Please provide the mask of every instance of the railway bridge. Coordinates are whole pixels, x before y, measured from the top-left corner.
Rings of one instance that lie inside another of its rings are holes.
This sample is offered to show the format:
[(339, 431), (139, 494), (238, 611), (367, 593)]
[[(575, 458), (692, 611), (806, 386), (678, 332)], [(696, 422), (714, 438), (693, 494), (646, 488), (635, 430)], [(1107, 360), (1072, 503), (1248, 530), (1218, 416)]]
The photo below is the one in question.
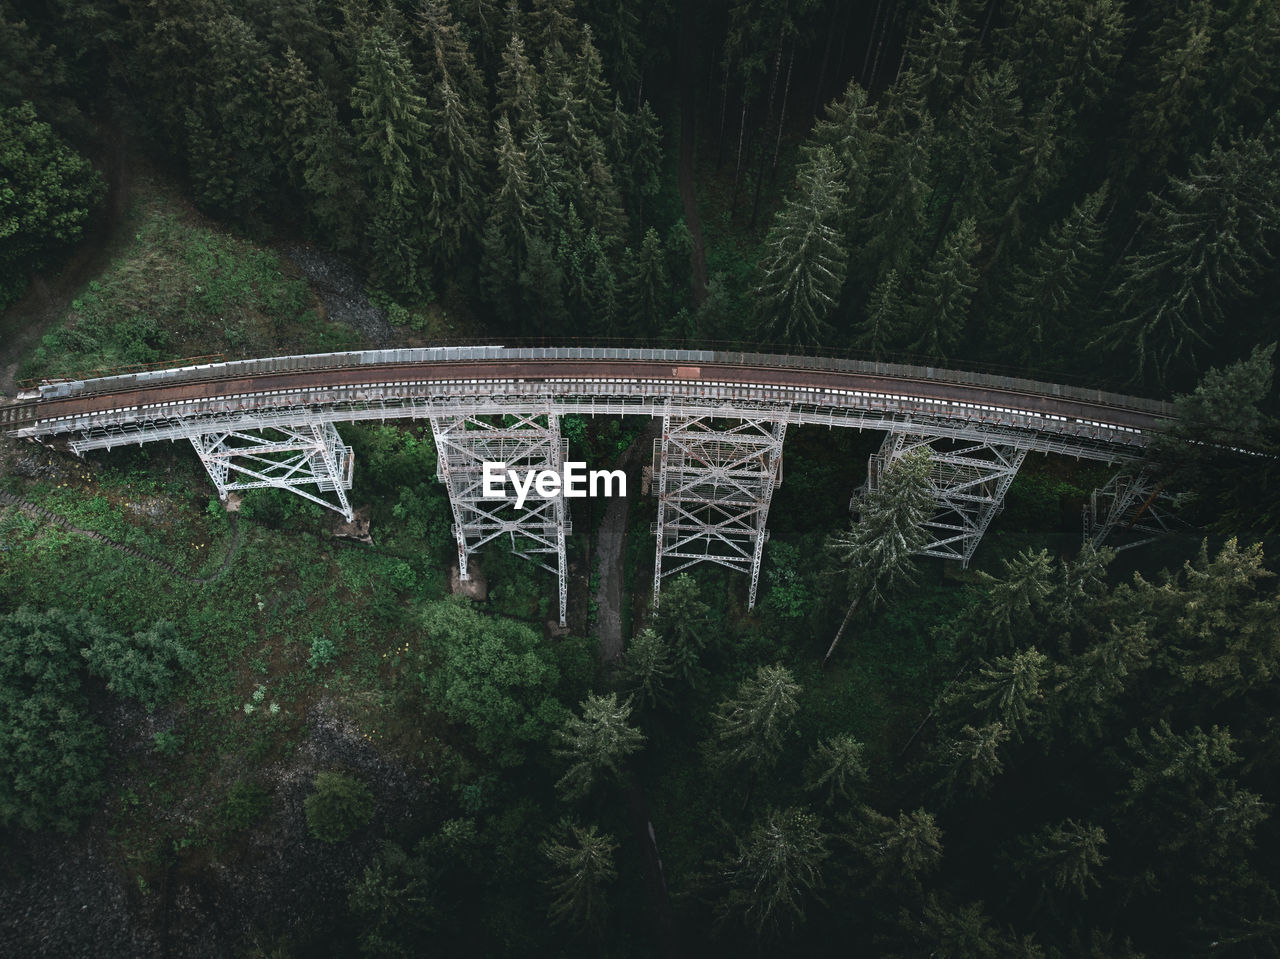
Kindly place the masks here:
[(565, 539), (571, 528), (563, 496), (531, 494), (520, 511), (513, 499), (485, 499), (482, 466), (488, 460), (517, 470), (561, 470), (568, 451), (559, 426), (565, 414), (645, 415), (662, 419), (661, 437), (655, 441), (652, 492), (657, 496), (655, 602), (664, 576), (707, 560), (750, 575), (748, 603), (754, 606), (772, 492), (782, 480), (782, 450), (788, 425), (812, 424), (883, 431), (888, 435), (868, 466), (868, 488), (874, 488), (887, 463), (915, 448), (928, 447), (933, 455), (932, 490), (937, 505), (924, 554), (968, 563), (1028, 452), (1057, 453), (1119, 465), (1121, 471), (1096, 494), (1086, 517), (1086, 534), (1098, 542), (1127, 517), (1144, 514), (1143, 524), (1160, 523), (1139, 466), (1144, 446), (1171, 421), (1172, 408), (1165, 402), (1028, 380), (899, 364), (738, 352), (595, 348), (511, 348), (488, 346), (363, 351), (231, 361), (80, 380), (47, 381), (0, 410), (0, 428), (17, 437), (64, 441), (75, 453), (164, 440), (191, 442), (223, 501), (231, 491), (268, 487), (285, 489), (353, 518), (349, 497), (355, 459), (335, 423), (406, 418), (429, 420), (438, 450), (438, 477), (449, 490), (461, 577), (466, 580), (470, 554), (505, 533), (515, 551), (557, 575), (561, 624), (568, 602)]

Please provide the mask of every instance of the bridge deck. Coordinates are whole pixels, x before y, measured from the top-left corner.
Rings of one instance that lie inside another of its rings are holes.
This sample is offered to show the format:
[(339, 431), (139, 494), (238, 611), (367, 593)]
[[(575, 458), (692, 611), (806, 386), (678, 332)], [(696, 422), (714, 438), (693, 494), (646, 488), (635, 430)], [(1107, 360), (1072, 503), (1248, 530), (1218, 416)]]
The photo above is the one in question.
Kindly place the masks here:
[(671, 350), (512, 349), (484, 347), (373, 351), (266, 358), (46, 384), (30, 402), (0, 408), (0, 428), (16, 436), (43, 437), (72, 433), (78, 450), (185, 437), (200, 429), (245, 429), (271, 424), (533, 411), (660, 415), (668, 409), (732, 417), (744, 411), (768, 411), (778, 421), (887, 429), (915, 422), (940, 435), (976, 438), (998, 436), (1022, 448), (1109, 461), (1133, 460), (1173, 414), (1168, 403), (1034, 381), (939, 369), (819, 358)]

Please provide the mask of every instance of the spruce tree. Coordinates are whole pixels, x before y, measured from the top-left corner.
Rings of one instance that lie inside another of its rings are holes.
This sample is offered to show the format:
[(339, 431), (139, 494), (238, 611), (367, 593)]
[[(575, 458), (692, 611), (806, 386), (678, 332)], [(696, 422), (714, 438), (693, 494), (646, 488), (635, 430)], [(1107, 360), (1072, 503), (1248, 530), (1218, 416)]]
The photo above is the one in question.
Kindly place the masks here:
[(496, 90), (495, 116), (506, 115), (515, 136), (523, 137), (538, 112), (541, 84), (535, 68), (525, 54), (525, 43), (519, 36), (512, 34), (503, 52)]
[(591, 694), (581, 703), (582, 717), (570, 715), (557, 734), (558, 745), (552, 750), (557, 756), (570, 760), (570, 767), (557, 783), (557, 788), (565, 799), (578, 799), (586, 796), (596, 784), (606, 777), (617, 777), (621, 775), (620, 763), (644, 744), (645, 735), (630, 725), (632, 706), (630, 699), (619, 703), (616, 692), (602, 696)]
[(1040, 366), (1063, 354), (1062, 346), (1076, 341), (1089, 330), (1092, 286), (1101, 261), (1104, 236), (1099, 219), (1108, 188), (1105, 184), (1087, 196), (1037, 244), (1026, 263), (1015, 266), (1009, 278), (1002, 320), (997, 326), (1008, 341), (1017, 345), (1018, 356), (1025, 362)]
[(856, 347), (875, 356), (880, 356), (904, 345), (910, 333), (907, 311), (901, 280), (897, 271), (890, 269), (873, 289), (866, 310), (866, 316), (859, 326), (853, 341)]
[(1068, 819), (1062, 822), (1046, 826), (1021, 842), (1019, 852), (1015, 859), (1015, 868), (1024, 878), (1040, 887), (1042, 894), (1060, 893), (1078, 899), (1087, 899), (1090, 889), (1101, 885), (1097, 873), (1108, 857), (1102, 851), (1107, 842), (1106, 834), (1101, 827)]
[(764, 820), (754, 825), (746, 837), (738, 840), (735, 853), (715, 865), (728, 888), (719, 907), (723, 915), (738, 917), (755, 936), (773, 936), (804, 920), (806, 902), (823, 884), (822, 864), (830, 856), (819, 818), (808, 812), (794, 808), (768, 813)]
[(848, 261), (840, 226), (845, 216), (844, 198), (847, 190), (843, 172), (830, 147), (820, 147), (797, 171), (795, 189), (778, 215), (766, 239), (761, 281), (754, 291), (757, 297), (757, 322), (764, 336), (791, 344), (814, 344), (822, 341), (828, 329), (828, 319), (843, 285)]
[(930, 264), (923, 271), (912, 295), (909, 314), (916, 337), (913, 347), (916, 351), (932, 357), (945, 358), (952, 354), (963, 339), (969, 307), (977, 282), (977, 269), (974, 262), (979, 248), (975, 220), (968, 217), (945, 240)]
[(627, 320), (630, 325), (630, 336), (649, 339), (657, 335), (661, 325), (670, 314), (670, 284), (666, 269), (665, 254), (658, 232), (652, 227), (646, 231), (640, 249), (633, 262), (633, 271), (627, 279), (624, 301)]
[(554, 923), (570, 925), (582, 932), (597, 933), (603, 929), (607, 915), (606, 888), (618, 878), (613, 856), (618, 847), (609, 834), (600, 834), (594, 825), (583, 828), (566, 821), (560, 824), (558, 835), (544, 842), (541, 847), (542, 853), (553, 869), (552, 875), (544, 881), (553, 897), (547, 913)]
[(826, 791), (825, 804), (831, 805), (837, 796), (846, 801), (852, 801), (857, 791), (868, 782), (869, 776), (865, 758), (865, 745), (850, 734), (840, 734), (818, 742), (812, 751), (806, 765), (806, 789), (816, 792)]
[(832, 536), (827, 543), (837, 563), (848, 570), (848, 593), (850, 606), (823, 660), (824, 665), (830, 658), (855, 611), (863, 605), (875, 609), (889, 593), (912, 580), (914, 569), (912, 555), (927, 543), (929, 534), (922, 526), (935, 510), (929, 481), (932, 459), (928, 449), (919, 449), (887, 462), (878, 484), (860, 502), (858, 521), (846, 532)]
[(714, 714), (714, 748), (717, 761), (725, 767), (744, 767), (755, 776), (774, 765), (782, 752), (784, 736), (791, 730), (801, 690), (789, 669), (781, 665), (759, 667), (754, 677), (744, 680), (739, 686), (734, 696), (722, 702)]
[(1172, 178), (1164, 194), (1153, 198), (1142, 245), (1121, 264), (1122, 278), (1112, 298), (1116, 318), (1100, 340), (1113, 349), (1127, 349), (1136, 355), (1138, 376), (1147, 375), (1160, 382), (1185, 371), (1223, 329), (1230, 307), (1252, 295), (1251, 281), (1274, 260), (1273, 248), (1280, 225), (1280, 171), (1276, 147), (1265, 135), (1213, 147), (1208, 156), (1196, 156), (1187, 178)]

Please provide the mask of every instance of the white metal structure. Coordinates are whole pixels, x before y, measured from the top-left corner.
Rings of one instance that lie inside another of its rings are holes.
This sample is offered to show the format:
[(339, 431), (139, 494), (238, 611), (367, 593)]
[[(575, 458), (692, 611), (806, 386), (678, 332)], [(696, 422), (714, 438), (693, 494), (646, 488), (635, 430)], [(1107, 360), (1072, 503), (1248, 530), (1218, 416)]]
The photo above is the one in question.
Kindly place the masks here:
[[(190, 438), (224, 505), (230, 492), (269, 487), (284, 489), (342, 514), (349, 523), (355, 518), (346, 493), (352, 486), (354, 463), (353, 451), (343, 443), (333, 423), (322, 421), (292, 425), (273, 425), (253, 431), (229, 430), (195, 433)], [(332, 493), (336, 502), (324, 499), (318, 493)], [(306, 486), (315, 486), (317, 493), (307, 492)]]
[[(462, 576), (470, 553), (506, 532), (516, 550), (558, 575), (561, 622), (565, 615), (567, 580), (564, 545), (569, 526), (562, 499), (531, 501), (525, 515), (516, 515), (508, 501), (483, 502), (477, 463), (485, 456), (526, 468), (558, 468), (565, 458), (558, 419), (568, 413), (661, 416), (665, 426), (654, 466), (659, 505), (655, 599), (663, 577), (691, 562), (710, 560), (750, 574), (749, 602), (754, 603), (772, 490), (780, 480), (782, 441), (787, 425), (811, 424), (887, 431), (880, 462), (916, 445), (929, 445), (935, 458), (934, 490), (939, 504), (928, 554), (968, 562), (1028, 450), (1123, 464), (1136, 463), (1149, 440), (1173, 414), (1168, 403), (988, 374), (838, 359), (680, 350), (494, 347), (408, 349), (265, 358), (43, 384), (27, 404), (0, 406), (0, 428), (17, 437), (62, 438), (75, 453), (167, 439), (193, 442), (221, 496), (232, 490), (275, 485), (350, 515), (351, 456), (333, 424), (406, 418), (430, 419), (440, 452), (440, 476), (450, 491)], [(1118, 521), (1103, 521), (1099, 538)]]
[(565, 536), (571, 531), (563, 496), (544, 497), (531, 487), (521, 509), (516, 509), (516, 495), (504, 484), (505, 499), (488, 499), (484, 497), (483, 470), (485, 462), (501, 464), (504, 469), (560, 472), (566, 456), (566, 443), (560, 436), (558, 418), (554, 413), (511, 416), (506, 423), (475, 416), (443, 416), (430, 418), (437, 451), (437, 477), (446, 484), (454, 517), (453, 532), (457, 543), (460, 578), (468, 581), (468, 557), (484, 544), (507, 533), (512, 551), (558, 576), (559, 624), (566, 625), (567, 603), (567, 570)]
[(748, 609), (754, 606), (764, 545), (767, 538), (766, 521), (773, 491), (781, 482), (781, 456), (786, 423), (763, 411), (724, 423), (710, 416), (668, 408), (664, 413), (661, 437), (655, 440), (653, 476), (658, 505), (657, 520), (653, 528), (657, 538), (654, 579), (654, 601), (657, 606), (662, 578), (701, 561), (709, 561), (749, 574)]
[(1113, 539), (1113, 549), (1120, 551), (1149, 543), (1185, 525), (1173, 514), (1178, 505), (1178, 497), (1165, 491), (1149, 473), (1120, 472), (1111, 477), (1105, 485), (1091, 494), (1090, 502), (1084, 509), (1084, 535), (1096, 548), (1109, 539)]

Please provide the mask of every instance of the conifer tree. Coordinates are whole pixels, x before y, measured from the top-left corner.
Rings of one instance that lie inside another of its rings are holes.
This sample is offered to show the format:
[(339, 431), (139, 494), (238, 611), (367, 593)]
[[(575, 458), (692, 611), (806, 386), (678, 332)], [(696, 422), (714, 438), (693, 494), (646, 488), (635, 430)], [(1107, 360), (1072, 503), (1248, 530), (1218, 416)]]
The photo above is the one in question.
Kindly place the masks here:
[(652, 706), (663, 704), (670, 699), (666, 684), (674, 675), (670, 646), (653, 628), (645, 628), (636, 635), (628, 645), (623, 658), (622, 674), (624, 683)]
[(1025, 264), (1020, 264), (1011, 271), (1005, 303), (1005, 318), (999, 327), (1011, 342), (1016, 344), (1022, 361), (1039, 365), (1061, 353), (1061, 344), (1070, 343), (1088, 330), (1092, 283), (1101, 262), (1103, 239), (1099, 216), (1108, 188), (1106, 183), (1086, 197), (1040, 241)]
[(670, 282), (666, 271), (665, 254), (658, 232), (652, 227), (646, 231), (640, 249), (633, 262), (633, 271), (628, 278), (625, 290), (625, 312), (632, 336), (644, 338), (655, 336), (670, 312)]
[(831, 805), (837, 796), (846, 801), (851, 801), (859, 788), (868, 782), (869, 776), (864, 754), (865, 745), (849, 734), (840, 734), (818, 742), (810, 754), (806, 768), (806, 789), (816, 792), (826, 789), (826, 805)]
[(948, 795), (953, 797), (966, 792), (978, 794), (987, 790), (995, 778), (1003, 769), (1003, 763), (999, 754), (1000, 746), (1010, 738), (1010, 732), (1001, 723), (997, 722), (977, 728), (966, 724), (957, 734), (939, 745), (935, 760), (940, 776), (937, 784)]
[(783, 738), (791, 728), (794, 715), (798, 709), (798, 696), (801, 691), (790, 670), (781, 665), (759, 667), (754, 677), (743, 680), (734, 696), (722, 702), (713, 717), (715, 750), (718, 762), (725, 767), (743, 767), (757, 775), (775, 764), (782, 751)]
[(798, 344), (820, 343), (828, 328), (828, 319), (843, 285), (847, 266), (847, 255), (839, 225), (845, 217), (844, 199), (847, 190), (843, 172), (830, 147), (821, 147), (797, 170), (795, 190), (777, 216), (765, 242), (767, 251), (762, 264), (762, 279), (755, 292), (758, 299), (757, 321), (764, 335), (776, 341)]
[(596, 784), (606, 777), (617, 777), (621, 775), (620, 763), (644, 744), (646, 736), (630, 725), (632, 706), (630, 699), (619, 703), (616, 692), (602, 696), (591, 694), (581, 703), (582, 717), (569, 715), (557, 734), (558, 746), (553, 749), (556, 755), (571, 760), (569, 768), (556, 784), (565, 799), (584, 798)]
[(976, 289), (977, 271), (974, 261), (979, 247), (974, 218), (967, 218), (946, 239), (930, 264), (922, 273), (911, 298), (910, 315), (916, 338), (913, 348), (926, 355), (944, 358), (953, 353), (963, 338), (971, 298)]
[(883, 815), (868, 807), (862, 807), (851, 840), (867, 863), (872, 883), (900, 893), (919, 889), (922, 875), (936, 869), (942, 858), (942, 832), (932, 815), (923, 809), (900, 812), (896, 820)]
[(360, 215), (366, 202), (356, 167), (354, 143), (348, 129), (340, 122), (336, 103), (291, 47), (285, 51), (284, 64), (272, 70), (272, 83), (281, 118), (285, 159), (292, 179), (307, 198), (308, 211), (329, 242), (339, 249), (349, 249), (357, 243)]
[(561, 823), (557, 836), (544, 842), (540, 848), (554, 871), (545, 883), (554, 897), (547, 912), (554, 923), (570, 925), (583, 932), (598, 933), (603, 929), (607, 915), (606, 888), (618, 878), (613, 856), (618, 847), (609, 834), (600, 834), (594, 825), (583, 828), (566, 821)]
[(873, 152), (876, 148), (878, 114), (876, 104), (870, 103), (867, 93), (855, 80), (851, 80), (843, 95), (831, 101), (824, 109), (825, 116), (817, 121), (806, 145), (808, 152), (828, 146), (844, 172), (846, 185), (845, 208), (848, 214), (841, 228), (847, 235), (860, 217), (873, 170), (872, 163)]
[(1101, 885), (1096, 872), (1104, 865), (1107, 857), (1102, 851), (1107, 841), (1105, 831), (1097, 826), (1066, 819), (1062, 822), (1046, 826), (1020, 843), (1021, 848), (1014, 867), (1025, 878), (1041, 887), (1042, 894), (1056, 892), (1080, 899), (1086, 899), (1090, 888)]
[(924, 26), (908, 48), (905, 78), (935, 115), (943, 108), (954, 101), (956, 93), (964, 81), (969, 45), (972, 41), (972, 25), (959, 0), (932, 0), (924, 16)]
[(513, 32), (502, 54), (502, 65), (498, 72), (495, 112), (497, 116), (506, 115), (515, 136), (522, 137), (527, 133), (529, 126), (537, 116), (541, 84), (535, 68), (525, 54), (524, 41)]
[(866, 317), (860, 324), (853, 342), (858, 348), (878, 356), (904, 345), (910, 332), (907, 313), (900, 277), (896, 270), (890, 269), (873, 289), (867, 306)]
[(950, 701), (961, 715), (976, 710), (983, 719), (997, 721), (1020, 740), (1033, 721), (1040, 718), (1042, 698), (1041, 686), (1048, 674), (1047, 657), (1032, 647), (1009, 656), (998, 656), (991, 663), (982, 665), (976, 674), (971, 675), (949, 695)]
[(737, 916), (755, 935), (775, 935), (804, 920), (806, 900), (823, 885), (822, 864), (830, 856), (819, 819), (810, 812), (792, 808), (780, 811), (774, 810), (752, 828), (745, 839), (738, 839), (735, 853), (716, 865), (728, 888), (719, 906), (723, 915)]
[(874, 609), (895, 589), (911, 581), (914, 570), (912, 557), (929, 539), (922, 525), (932, 514), (934, 507), (929, 478), (932, 460), (928, 449), (918, 449), (884, 464), (884, 473), (877, 486), (869, 491), (860, 504), (858, 521), (848, 532), (832, 536), (828, 542), (837, 562), (848, 570), (848, 592), (850, 604), (843, 621), (823, 660), (824, 665), (829, 660), (854, 613), (863, 604)]
[(436, 160), (431, 144), (430, 106), (420, 91), (405, 43), (396, 36), (390, 23), (382, 19), (363, 29), (357, 55), (358, 81), (351, 95), (359, 159), (376, 214), (370, 231), (376, 279), (393, 287), (422, 290), (425, 278), (418, 264), (425, 236), (416, 198)]
[(1272, 249), (1280, 223), (1280, 172), (1275, 145), (1265, 134), (1224, 146), (1215, 145), (1207, 156), (1197, 156), (1186, 179), (1172, 178), (1164, 195), (1153, 198), (1142, 246), (1126, 258), (1121, 267), (1123, 276), (1113, 298), (1117, 318), (1105, 332), (1101, 341), (1117, 349), (1126, 347), (1137, 355), (1138, 375), (1149, 374), (1160, 382), (1185, 369), (1221, 328), (1232, 304), (1250, 295), (1250, 281), (1275, 259)]
[(878, 151), (873, 155), (871, 179), (864, 208), (867, 212), (858, 226), (858, 232), (863, 238), (856, 257), (860, 275), (878, 278), (893, 269), (903, 276), (912, 275), (914, 263), (922, 243), (927, 242), (928, 205), (932, 192), (932, 156), (935, 144), (933, 121), (926, 113), (910, 126), (892, 134), (892, 114), (887, 111), (884, 126), (886, 134)]

